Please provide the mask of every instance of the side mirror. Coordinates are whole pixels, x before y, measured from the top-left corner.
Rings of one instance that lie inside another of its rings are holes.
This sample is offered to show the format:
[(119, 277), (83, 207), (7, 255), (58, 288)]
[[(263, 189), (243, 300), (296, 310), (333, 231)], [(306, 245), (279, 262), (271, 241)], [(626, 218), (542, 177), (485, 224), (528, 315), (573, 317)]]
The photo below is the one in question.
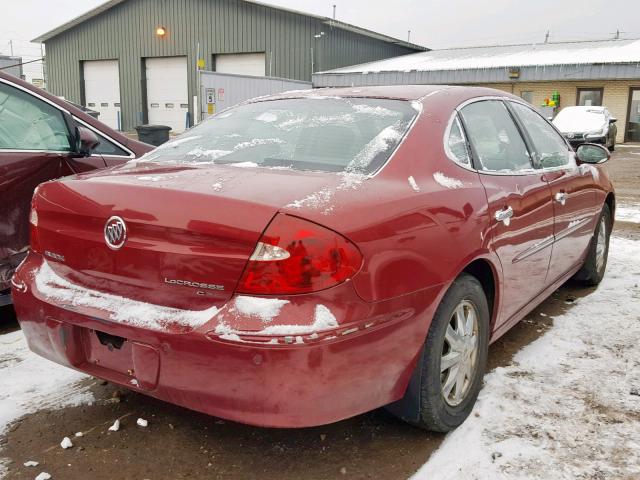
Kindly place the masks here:
[(610, 157), (609, 150), (600, 144), (586, 143), (579, 146), (576, 151), (576, 158), (579, 164), (598, 164), (606, 162)]
[(609, 123), (612, 124), (616, 122), (617, 122), (617, 118), (613, 117), (612, 116), (609, 120)]
[(87, 157), (91, 155), (92, 151), (100, 144), (100, 141), (96, 134), (91, 130), (87, 128), (79, 125), (76, 129), (76, 153), (83, 157)]

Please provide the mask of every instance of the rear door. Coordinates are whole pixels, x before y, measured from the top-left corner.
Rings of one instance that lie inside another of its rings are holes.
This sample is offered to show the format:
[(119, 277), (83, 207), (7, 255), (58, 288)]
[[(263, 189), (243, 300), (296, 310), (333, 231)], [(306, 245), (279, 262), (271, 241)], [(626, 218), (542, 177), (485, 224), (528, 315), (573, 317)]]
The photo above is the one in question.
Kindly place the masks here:
[(564, 275), (579, 263), (588, 246), (595, 226), (596, 208), (596, 195), (593, 175), (597, 175), (597, 168), (586, 165), (577, 167), (573, 152), (559, 133), (536, 112), (527, 106), (516, 102), (508, 102), (511, 108), (520, 120), (533, 148), (534, 161), (541, 168), (550, 187), (553, 200), (554, 220), (554, 245), (547, 283), (551, 283)]
[(460, 109), (460, 115), (472, 152), (474, 166), (478, 171), (486, 192), (491, 221), (492, 247), (500, 259), (503, 273), (499, 322), (504, 323), (525, 306), (546, 287), (545, 280), (551, 256), (551, 248), (553, 240), (553, 208), (550, 189), (541, 171), (533, 168), (530, 153), (523, 138), (508, 109), (501, 100), (485, 99), (468, 104)]

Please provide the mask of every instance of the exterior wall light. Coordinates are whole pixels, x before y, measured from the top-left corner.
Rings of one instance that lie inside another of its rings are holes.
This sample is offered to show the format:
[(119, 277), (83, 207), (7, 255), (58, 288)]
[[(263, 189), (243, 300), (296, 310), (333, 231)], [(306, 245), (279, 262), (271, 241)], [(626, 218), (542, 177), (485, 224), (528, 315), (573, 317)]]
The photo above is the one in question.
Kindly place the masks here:
[(156, 35), (161, 38), (165, 36), (167, 32), (165, 27), (158, 27), (156, 30)]

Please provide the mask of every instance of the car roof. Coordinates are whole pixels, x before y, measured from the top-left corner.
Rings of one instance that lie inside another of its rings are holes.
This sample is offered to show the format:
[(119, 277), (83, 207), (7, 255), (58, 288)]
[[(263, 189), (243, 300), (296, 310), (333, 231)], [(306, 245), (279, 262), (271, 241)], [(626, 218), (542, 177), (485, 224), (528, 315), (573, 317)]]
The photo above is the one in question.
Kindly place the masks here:
[(448, 95), (463, 99), (485, 96), (501, 96), (520, 99), (504, 91), (481, 87), (452, 86), (448, 85), (389, 85), (384, 86), (338, 87), (332, 87), (290, 91), (251, 99), (248, 103), (284, 99), (303, 98), (378, 98), (411, 101), (417, 101), (429, 97)]
[(603, 112), (607, 110), (606, 107), (600, 106), (568, 106), (561, 109), (564, 110), (575, 110), (590, 111), (594, 111)]

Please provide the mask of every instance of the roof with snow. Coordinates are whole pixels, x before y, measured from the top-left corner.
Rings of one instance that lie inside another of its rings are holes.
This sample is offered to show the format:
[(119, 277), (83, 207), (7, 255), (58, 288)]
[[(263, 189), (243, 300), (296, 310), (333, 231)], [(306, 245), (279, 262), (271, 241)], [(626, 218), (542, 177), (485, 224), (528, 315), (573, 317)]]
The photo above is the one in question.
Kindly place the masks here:
[(446, 83), (442, 80), (457, 83), (520, 81), (567, 80), (605, 78), (640, 78), (640, 39), (619, 39), (615, 40), (583, 41), (475, 47), (433, 50), (317, 73), (313, 80), (318, 79), (318, 86), (329, 86), (328, 78), (354, 79), (359, 76), (369, 76), (368, 80), (352, 81), (348, 85), (381, 84), (373, 79), (385, 78), (392, 83), (405, 83), (410, 79), (415, 83)]

